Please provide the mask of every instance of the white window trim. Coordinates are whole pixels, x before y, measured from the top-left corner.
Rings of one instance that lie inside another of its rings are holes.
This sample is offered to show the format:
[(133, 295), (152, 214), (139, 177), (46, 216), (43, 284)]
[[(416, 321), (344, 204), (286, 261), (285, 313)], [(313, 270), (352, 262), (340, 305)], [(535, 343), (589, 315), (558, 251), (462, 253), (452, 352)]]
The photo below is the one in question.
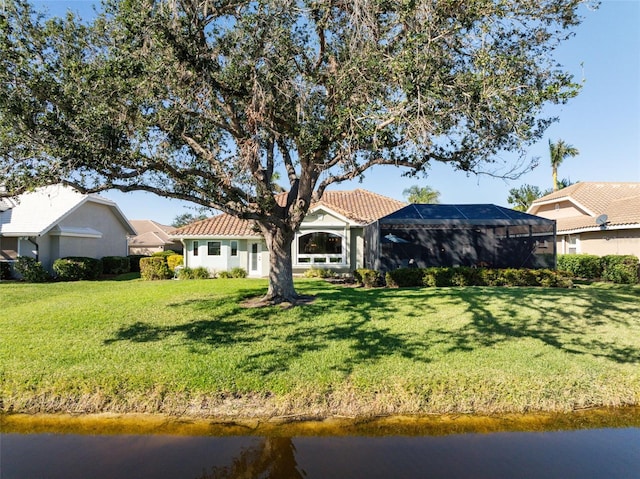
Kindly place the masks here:
[[(328, 229), (312, 229), (308, 230), (298, 231), (294, 239), (294, 266), (299, 267), (343, 267), (348, 265), (347, 257), (348, 253), (348, 244), (346, 230), (339, 231)], [(315, 233), (324, 233), (340, 237), (342, 242), (342, 254), (307, 254), (299, 252), (299, 239), (304, 236)], [(301, 262), (300, 259), (309, 259), (309, 262)], [(332, 259), (340, 261), (331, 262)], [(324, 259), (324, 263), (320, 261)]]

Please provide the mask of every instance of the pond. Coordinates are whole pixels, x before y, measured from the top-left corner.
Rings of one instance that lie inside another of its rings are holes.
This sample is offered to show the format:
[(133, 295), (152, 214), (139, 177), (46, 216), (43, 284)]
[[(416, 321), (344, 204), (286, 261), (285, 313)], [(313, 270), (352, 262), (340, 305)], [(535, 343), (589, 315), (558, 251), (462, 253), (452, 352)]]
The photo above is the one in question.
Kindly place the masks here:
[[(316, 428), (300, 425), (271, 427), (269, 435), (262, 435), (268, 430), (258, 428), (252, 433), (238, 434), (243, 428), (228, 424), (223, 428), (209, 424), (207, 429), (189, 429), (195, 426), (186, 422), (187, 429), (155, 427), (156, 433), (136, 434), (117, 430), (116, 423), (108, 423), (104, 433), (95, 430), (95, 424), (61, 432), (50, 431), (51, 426), (31, 426), (30, 432), (14, 426), (4, 427), (0, 442), (0, 475), (1, 479), (52, 478), (182, 478), (189, 479), (254, 478), (426, 478), (627, 478), (640, 477), (640, 428), (636, 423), (631, 427), (599, 427), (592, 429), (504, 432), (505, 423), (482, 422), (478, 428), (488, 432), (456, 432), (472, 426), (453, 417), (434, 428), (413, 422), (360, 424), (357, 428), (338, 425)], [(592, 426), (595, 422), (582, 420), (572, 427)], [(522, 424), (506, 421), (518, 429)], [(225, 428), (231, 435), (219, 435)]]

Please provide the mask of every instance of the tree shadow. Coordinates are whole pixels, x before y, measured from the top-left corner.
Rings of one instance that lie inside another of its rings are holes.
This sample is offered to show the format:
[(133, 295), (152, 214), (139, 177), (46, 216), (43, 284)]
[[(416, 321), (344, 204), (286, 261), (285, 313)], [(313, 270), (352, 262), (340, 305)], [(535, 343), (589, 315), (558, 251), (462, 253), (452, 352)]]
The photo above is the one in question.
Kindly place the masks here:
[[(516, 339), (528, 338), (538, 340), (544, 344), (568, 353), (602, 357), (618, 363), (640, 363), (640, 348), (631, 344), (624, 345), (620, 342), (638, 336), (628, 331), (640, 332), (640, 323), (637, 319), (640, 309), (633, 293), (628, 290), (604, 289), (595, 288), (571, 290), (534, 288), (463, 288), (443, 292), (449, 303), (464, 304), (466, 313), (471, 317), (469, 322), (454, 332), (440, 329), (437, 334), (450, 334), (451, 344), (449, 351), (471, 351), (479, 347), (490, 347)], [(607, 340), (597, 336), (597, 331), (602, 330), (603, 334), (622, 327), (628, 333), (624, 336), (618, 335), (613, 339)], [(494, 299), (505, 306), (498, 314), (491, 306)]]
[[(640, 363), (640, 349), (631, 341), (623, 341), (618, 337), (601, 337), (594, 333), (599, 328), (619, 328), (640, 333), (637, 300), (632, 291), (612, 289), (484, 288), (400, 289), (358, 289), (327, 285), (320, 289), (317, 284), (312, 287), (317, 299), (313, 303), (284, 310), (280, 307), (244, 308), (240, 306), (241, 300), (256, 294), (255, 290), (240, 291), (231, 298), (199, 298), (168, 304), (178, 312), (187, 308), (201, 317), (182, 324), (160, 325), (141, 320), (122, 327), (103, 343), (109, 345), (122, 341), (143, 343), (163, 341), (173, 337), (181, 338), (197, 352), (208, 353), (214, 348), (233, 346), (245, 348), (239, 368), (243, 371), (268, 375), (289, 370), (296, 361), (308, 353), (325, 351), (339, 343), (346, 346), (349, 356), (335, 362), (333, 369), (348, 375), (358, 365), (373, 363), (393, 356), (427, 364), (433, 361), (434, 348), (448, 352), (470, 352), (525, 338), (534, 339), (546, 345), (568, 353), (601, 357), (619, 363)], [(451, 319), (453, 325), (436, 327), (427, 318), (433, 314), (437, 315), (450, 307), (460, 317)], [(416, 324), (416, 328), (399, 328), (396, 321), (406, 321)], [(331, 309), (332, 321), (321, 320)], [(497, 303), (504, 308), (497, 312)], [(413, 306), (403, 307), (407, 302)]]

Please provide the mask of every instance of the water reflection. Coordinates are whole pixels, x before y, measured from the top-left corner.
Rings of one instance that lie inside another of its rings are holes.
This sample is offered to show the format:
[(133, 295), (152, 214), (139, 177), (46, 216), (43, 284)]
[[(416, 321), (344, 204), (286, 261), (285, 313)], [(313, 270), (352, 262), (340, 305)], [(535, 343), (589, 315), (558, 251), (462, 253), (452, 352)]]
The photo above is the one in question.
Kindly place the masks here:
[(20, 434), (6, 433), (0, 437), (0, 475), (1, 479), (50, 478), (132, 478), (211, 479), (268, 478), (273, 479), (304, 478), (512, 478), (631, 478), (640, 476), (640, 428), (622, 428), (533, 433), (458, 434), (445, 436), (337, 437), (261, 437), (257, 436), (199, 437), (158, 435), (141, 436), (129, 435)]

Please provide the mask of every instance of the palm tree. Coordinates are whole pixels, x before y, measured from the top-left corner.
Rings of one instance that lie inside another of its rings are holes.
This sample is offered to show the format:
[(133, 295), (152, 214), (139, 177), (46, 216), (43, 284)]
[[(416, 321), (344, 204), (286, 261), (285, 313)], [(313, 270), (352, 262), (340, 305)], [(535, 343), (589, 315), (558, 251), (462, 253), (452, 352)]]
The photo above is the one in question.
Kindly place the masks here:
[(439, 203), (440, 192), (428, 186), (422, 187), (417, 186), (419, 185), (414, 185), (409, 188), (403, 191), (403, 196), (406, 196), (410, 204), (411, 203), (428, 203), (435, 204)]
[(557, 191), (559, 188), (557, 173), (558, 168), (565, 158), (577, 156), (579, 153), (578, 149), (570, 145), (566, 144), (563, 140), (559, 139), (555, 144), (549, 139), (549, 147), (552, 170), (553, 187), (553, 191)]

